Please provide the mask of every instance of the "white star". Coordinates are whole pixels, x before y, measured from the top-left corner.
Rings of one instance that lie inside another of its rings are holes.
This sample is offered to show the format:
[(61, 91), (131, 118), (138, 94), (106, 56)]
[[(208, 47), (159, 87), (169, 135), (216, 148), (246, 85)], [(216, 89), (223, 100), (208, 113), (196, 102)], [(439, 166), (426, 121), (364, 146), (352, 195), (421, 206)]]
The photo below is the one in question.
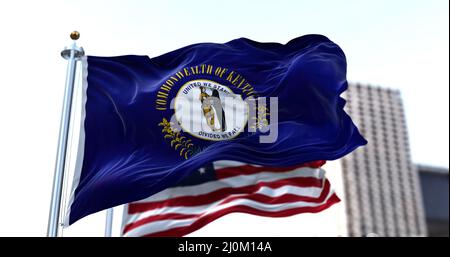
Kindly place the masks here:
[(199, 173), (202, 174), (204, 174), (206, 172), (205, 167), (204, 169), (203, 167), (199, 169)]

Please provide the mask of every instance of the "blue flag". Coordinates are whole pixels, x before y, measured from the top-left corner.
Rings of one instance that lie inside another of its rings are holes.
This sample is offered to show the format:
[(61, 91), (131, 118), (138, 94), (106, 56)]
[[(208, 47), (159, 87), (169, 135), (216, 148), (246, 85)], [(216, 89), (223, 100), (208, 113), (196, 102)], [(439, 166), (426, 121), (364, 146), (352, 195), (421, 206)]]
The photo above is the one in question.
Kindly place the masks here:
[(83, 122), (78, 159), (70, 203), (65, 224), (68, 225), (89, 214), (114, 206), (146, 198), (175, 184), (200, 167), (217, 160), (231, 160), (266, 166), (290, 166), (317, 160), (334, 160), (367, 143), (343, 109), (345, 102), (339, 95), (347, 88), (345, 55), (338, 45), (321, 35), (307, 35), (292, 40), (284, 45), (276, 43), (260, 43), (244, 38), (236, 39), (224, 44), (204, 43), (191, 45), (154, 58), (146, 56), (88, 57), (84, 59), (84, 99)]

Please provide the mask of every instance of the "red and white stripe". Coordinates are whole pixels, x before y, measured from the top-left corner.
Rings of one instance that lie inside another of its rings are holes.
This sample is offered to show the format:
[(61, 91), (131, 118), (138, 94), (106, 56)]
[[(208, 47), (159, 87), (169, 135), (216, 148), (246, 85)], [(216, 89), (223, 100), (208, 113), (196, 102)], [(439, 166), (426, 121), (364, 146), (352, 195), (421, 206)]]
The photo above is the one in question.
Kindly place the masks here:
[(312, 162), (293, 167), (265, 167), (228, 161), (219, 161), (214, 163), (215, 168), (218, 179), (198, 185), (169, 188), (141, 201), (131, 203), (127, 205), (123, 223), (123, 236), (182, 236), (188, 234), (225, 215), (234, 212), (240, 212), (269, 217), (285, 217), (306, 212), (313, 213), (321, 211), (340, 201), (330, 186), (329, 182), (325, 177), (325, 172), (321, 167), (326, 161)]

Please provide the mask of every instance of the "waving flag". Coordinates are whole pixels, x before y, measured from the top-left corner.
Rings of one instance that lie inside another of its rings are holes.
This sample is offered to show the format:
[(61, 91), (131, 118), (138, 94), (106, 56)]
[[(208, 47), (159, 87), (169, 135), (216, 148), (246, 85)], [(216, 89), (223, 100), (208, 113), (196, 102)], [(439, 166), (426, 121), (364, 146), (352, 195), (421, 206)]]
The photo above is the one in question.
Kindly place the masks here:
[(234, 212), (240, 212), (269, 217), (285, 217), (301, 213), (315, 213), (323, 210), (340, 201), (332, 189), (328, 180), (324, 176), (325, 172), (320, 167), (326, 162), (318, 161), (292, 167), (270, 167), (251, 165), (228, 161), (219, 161), (202, 168), (190, 175), (175, 186), (162, 191), (144, 200), (128, 204), (125, 213), (122, 232), (124, 236), (183, 236), (192, 232), (225, 215)]
[[(345, 102), (339, 95), (347, 89), (345, 56), (340, 48), (326, 37), (318, 35), (306, 35), (292, 40), (284, 45), (276, 43), (260, 43), (244, 38), (237, 39), (224, 44), (202, 43), (185, 47), (155, 58), (144, 56), (97, 57), (89, 56), (84, 60), (84, 109), (80, 148), (70, 203), (65, 222), (66, 226), (87, 215), (107, 208), (144, 199), (172, 186), (204, 165), (219, 160), (227, 160), (265, 166), (287, 167), (318, 160), (332, 160), (342, 157), (366, 142), (343, 109)], [(260, 99), (268, 100), (265, 105)]]

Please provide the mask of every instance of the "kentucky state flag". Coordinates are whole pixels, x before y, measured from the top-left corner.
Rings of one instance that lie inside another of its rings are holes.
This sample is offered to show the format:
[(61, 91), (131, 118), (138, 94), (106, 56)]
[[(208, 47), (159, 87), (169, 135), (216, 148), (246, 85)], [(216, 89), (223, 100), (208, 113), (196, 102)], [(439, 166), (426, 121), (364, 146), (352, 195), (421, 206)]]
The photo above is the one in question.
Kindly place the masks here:
[(236, 39), (224, 44), (204, 43), (191, 45), (154, 58), (146, 56), (88, 57), (84, 59), (84, 125), (80, 137), (80, 146), (72, 193), (65, 225), (69, 225), (89, 214), (111, 207), (143, 199), (172, 186), (205, 164), (221, 160), (235, 161), (257, 165), (285, 167), (318, 160), (332, 160), (342, 157), (366, 142), (343, 109), (345, 102), (339, 95), (347, 88), (345, 55), (338, 45), (321, 35), (307, 35), (292, 40), (286, 44), (256, 42), (245, 38)]

